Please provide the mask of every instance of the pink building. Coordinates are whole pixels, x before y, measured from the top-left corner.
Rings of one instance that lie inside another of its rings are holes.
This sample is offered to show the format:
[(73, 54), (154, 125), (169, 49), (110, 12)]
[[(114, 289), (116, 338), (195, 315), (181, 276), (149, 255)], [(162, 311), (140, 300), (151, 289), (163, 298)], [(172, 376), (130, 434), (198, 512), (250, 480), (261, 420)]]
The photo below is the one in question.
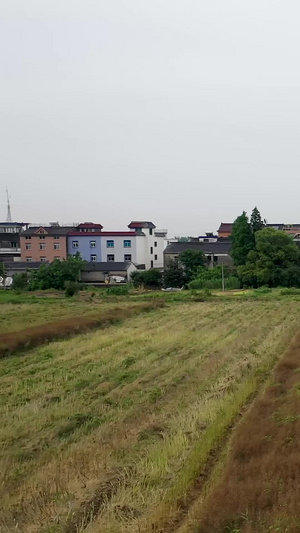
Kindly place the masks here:
[(60, 227), (58, 224), (53, 226), (30, 227), (20, 235), (21, 253), (21, 260), (27, 262), (51, 262), (56, 259), (62, 260), (67, 258), (67, 233), (75, 229), (72, 227)]

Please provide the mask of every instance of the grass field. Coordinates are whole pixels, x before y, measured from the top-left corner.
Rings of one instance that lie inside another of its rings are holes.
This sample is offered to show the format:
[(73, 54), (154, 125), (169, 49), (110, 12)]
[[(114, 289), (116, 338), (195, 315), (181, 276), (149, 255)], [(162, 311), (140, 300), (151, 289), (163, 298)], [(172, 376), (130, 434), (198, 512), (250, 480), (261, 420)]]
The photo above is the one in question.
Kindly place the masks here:
[[(219, 299), (215, 301), (170, 303), (164, 308), (131, 318), (120, 324), (49, 344), (0, 361), (1, 389), (0, 431), (1, 441), (0, 464), (1, 490), (0, 532), (74, 533), (175, 531), (176, 521), (187, 498), (191, 486), (205, 468), (212, 452), (222, 441), (243, 408), (254, 397), (299, 326), (300, 307), (296, 300)], [(64, 301), (65, 311), (72, 308), (73, 302)]]
[[(63, 293), (61, 294), (56, 292), (43, 294), (30, 293), (16, 294), (12, 291), (8, 292), (1, 291), (0, 294), (0, 333), (22, 330), (28, 327), (44, 324), (58, 319), (67, 318), (80, 315), (84, 316), (94, 314), (98, 311), (108, 310), (112, 307), (116, 305), (116, 299), (112, 298), (104, 298), (100, 293), (96, 291), (93, 297), (89, 291), (83, 292), (73, 298), (65, 298)], [(126, 307), (128, 303), (126, 299), (118, 298), (117, 305)]]

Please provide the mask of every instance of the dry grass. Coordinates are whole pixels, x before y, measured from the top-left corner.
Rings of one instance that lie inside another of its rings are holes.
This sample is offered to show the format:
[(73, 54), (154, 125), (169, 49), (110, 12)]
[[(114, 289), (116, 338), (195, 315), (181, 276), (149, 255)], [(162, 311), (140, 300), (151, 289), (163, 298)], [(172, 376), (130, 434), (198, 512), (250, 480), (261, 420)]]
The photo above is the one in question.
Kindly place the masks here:
[(80, 316), (74, 316), (30, 327), (23, 330), (19, 330), (0, 334), (0, 358), (19, 350), (26, 348), (27, 349), (44, 344), (59, 338), (64, 338), (73, 334), (77, 334), (86, 330), (97, 328), (102, 328), (140, 313), (151, 311), (164, 307), (165, 302), (161, 300), (152, 300), (151, 302), (141, 303), (132, 303), (122, 307), (112, 307), (108, 310), (104, 310), (96, 315)]
[(296, 302), (282, 302), (276, 307), (273, 302), (258, 302), (223, 301), (211, 303), (186, 303), (134, 317), (120, 325), (110, 327), (100, 333), (92, 332), (32, 350), (20, 357), (12, 356), (0, 362), (1, 441), (0, 472), (1, 501), (0, 532), (38, 533), (119, 532), (129, 533), (161, 531), (170, 520), (175, 518), (191, 484), (204, 468), (208, 458), (244, 404), (255, 392), (294, 333), (298, 325), (300, 310)]
[(299, 333), (292, 345), (275, 368), (274, 379), (262, 396), (258, 398), (249, 414), (239, 427), (233, 439), (227, 470), (221, 481), (213, 491), (206, 505), (206, 512), (200, 526), (194, 529), (200, 533), (229, 532), (257, 533), (276, 531), (293, 533), (300, 531), (300, 458), (299, 453), (300, 431), (300, 380), (299, 376), (300, 364), (300, 334)]
[(90, 291), (84, 291), (72, 298), (66, 298), (63, 293), (29, 293), (15, 294), (13, 291), (7, 292), (0, 291), (0, 334), (18, 331), (26, 328), (44, 324), (60, 319), (82, 316), (94, 315), (99, 312), (108, 311), (112, 307), (128, 307), (128, 298), (103, 298), (101, 293), (96, 291), (92, 298)]

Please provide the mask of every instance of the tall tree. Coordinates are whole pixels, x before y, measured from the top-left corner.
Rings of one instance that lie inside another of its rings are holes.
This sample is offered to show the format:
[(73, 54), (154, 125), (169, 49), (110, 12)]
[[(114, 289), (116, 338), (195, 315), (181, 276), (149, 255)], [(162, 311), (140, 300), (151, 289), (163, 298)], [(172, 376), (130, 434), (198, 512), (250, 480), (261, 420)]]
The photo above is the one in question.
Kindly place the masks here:
[(259, 231), (264, 228), (266, 224), (264, 220), (262, 220), (261, 215), (257, 207), (258, 206), (255, 206), (252, 212), (250, 220), (250, 223), (253, 233), (255, 233), (258, 231)]
[(197, 276), (199, 269), (203, 268), (203, 267), (207, 266), (207, 260), (203, 252), (201, 251), (188, 249), (180, 254), (179, 262), (183, 266), (185, 275), (185, 283), (187, 284), (193, 279)]
[(248, 260), (246, 264), (238, 268), (238, 272), (243, 284), (250, 286), (257, 286), (268, 285), (269, 287), (284, 286), (291, 287), (296, 286), (300, 286), (300, 251), (290, 235), (272, 228), (265, 228), (255, 234), (255, 249), (249, 253)]
[(233, 259), (236, 266), (244, 265), (246, 263), (248, 254), (254, 247), (254, 238), (252, 228), (246, 213), (244, 210), (242, 214), (234, 221), (230, 238), (232, 242), (231, 255)]
[(185, 285), (185, 272), (183, 266), (179, 263), (177, 258), (173, 260), (169, 260), (164, 270), (164, 274), (163, 278), (165, 287), (171, 287), (180, 288)]

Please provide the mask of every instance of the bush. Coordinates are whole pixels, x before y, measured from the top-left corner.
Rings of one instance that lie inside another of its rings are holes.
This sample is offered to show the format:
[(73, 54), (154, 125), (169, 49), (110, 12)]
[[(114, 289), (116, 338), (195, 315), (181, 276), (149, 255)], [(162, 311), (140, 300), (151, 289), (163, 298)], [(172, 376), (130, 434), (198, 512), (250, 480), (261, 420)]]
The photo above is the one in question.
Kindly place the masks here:
[(65, 284), (65, 294), (67, 297), (71, 297), (78, 293), (80, 289), (80, 285), (78, 282), (70, 281), (66, 281)]
[(28, 288), (28, 280), (29, 282), (28, 273), (26, 272), (22, 272), (20, 273), (16, 273), (13, 278), (12, 288), (15, 290), (24, 290)]
[(160, 270), (154, 269), (150, 269), (145, 271), (136, 271), (131, 274), (131, 279), (133, 286), (137, 288), (137, 287), (144, 286), (148, 288), (152, 288), (152, 289), (161, 287), (162, 283), (162, 274)]
[(291, 295), (300, 295), (300, 289), (294, 288), (285, 288), (280, 290), (280, 295), (286, 296)]
[(196, 291), (193, 295), (193, 300), (199, 302), (205, 301), (209, 299), (212, 295), (211, 291), (208, 289), (202, 289), (204, 290)]
[[(216, 267), (212, 269), (201, 269), (198, 273), (197, 277), (189, 283), (188, 288), (194, 290), (204, 289), (206, 288), (212, 290), (222, 290), (222, 271), (221, 267)], [(225, 289), (229, 290), (240, 289), (240, 281), (238, 277), (231, 275), (229, 269), (225, 267), (224, 272)]]
[(236, 276), (231, 276), (225, 279), (225, 289), (228, 290), (240, 289), (241, 288), (241, 284), (239, 278)]
[(125, 283), (124, 285), (108, 287), (107, 289), (103, 289), (103, 291), (105, 294), (118, 295), (127, 295), (129, 291), (129, 289), (127, 285)]

